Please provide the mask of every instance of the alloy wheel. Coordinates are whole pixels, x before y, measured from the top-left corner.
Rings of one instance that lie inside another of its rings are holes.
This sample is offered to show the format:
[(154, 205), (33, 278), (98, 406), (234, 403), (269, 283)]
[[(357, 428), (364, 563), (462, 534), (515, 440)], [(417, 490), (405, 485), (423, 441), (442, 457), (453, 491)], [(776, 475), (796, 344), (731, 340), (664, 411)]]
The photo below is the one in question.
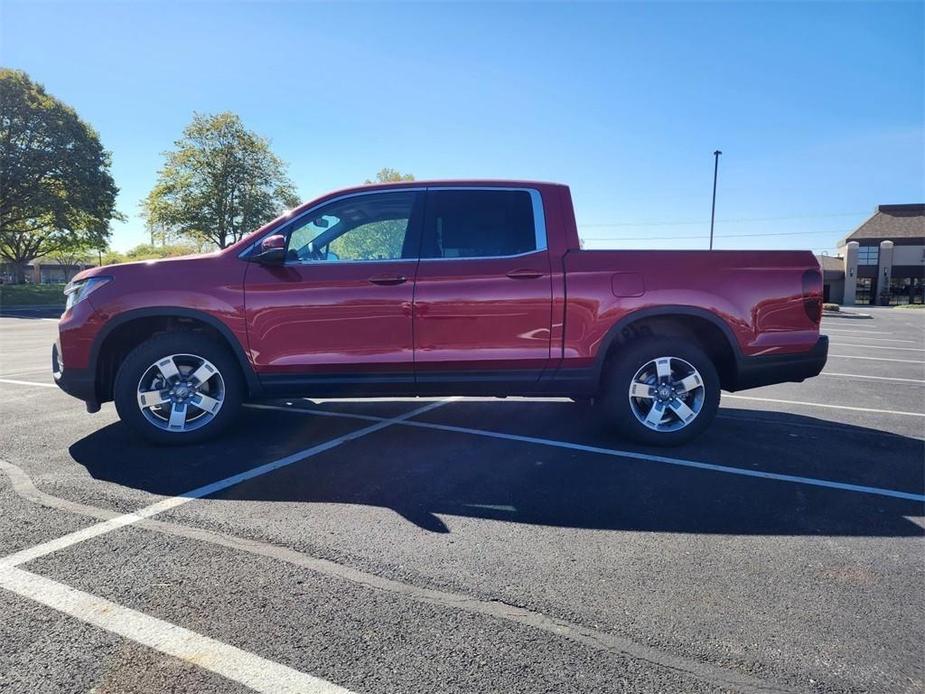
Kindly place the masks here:
[(225, 394), (225, 384), (221, 374), (213, 364), (203, 357), (190, 354), (175, 354), (161, 358), (146, 369), (138, 383), (137, 392), (137, 403), (146, 420), (159, 429), (172, 432), (186, 432), (201, 428), (213, 420), (223, 405)]
[(648, 428), (660, 432), (672, 432), (685, 428), (695, 420), (702, 410), (705, 399), (705, 388), (702, 376), (692, 364), (678, 357), (664, 356), (649, 361), (637, 370), (629, 386), (629, 399), (632, 412), (639, 422)]

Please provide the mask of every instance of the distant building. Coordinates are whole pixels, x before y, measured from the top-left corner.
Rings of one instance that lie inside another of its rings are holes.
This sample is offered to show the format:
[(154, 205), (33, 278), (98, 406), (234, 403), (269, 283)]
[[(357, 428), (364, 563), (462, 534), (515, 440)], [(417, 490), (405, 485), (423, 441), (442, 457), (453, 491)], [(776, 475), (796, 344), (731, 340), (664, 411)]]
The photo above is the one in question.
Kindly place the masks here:
[[(68, 282), (79, 272), (87, 268), (95, 266), (95, 264), (81, 263), (70, 265), (65, 265), (46, 259), (38, 259), (26, 265), (25, 276), (26, 282), (32, 284), (55, 284)], [(0, 265), (0, 280), (5, 283), (13, 283), (15, 276), (15, 270), (13, 265), (5, 263)]]
[(856, 230), (840, 242), (837, 256), (819, 256), (824, 276), (824, 293), (827, 301), (849, 305), (924, 303), (925, 291), (925, 204), (880, 205), (874, 214)]

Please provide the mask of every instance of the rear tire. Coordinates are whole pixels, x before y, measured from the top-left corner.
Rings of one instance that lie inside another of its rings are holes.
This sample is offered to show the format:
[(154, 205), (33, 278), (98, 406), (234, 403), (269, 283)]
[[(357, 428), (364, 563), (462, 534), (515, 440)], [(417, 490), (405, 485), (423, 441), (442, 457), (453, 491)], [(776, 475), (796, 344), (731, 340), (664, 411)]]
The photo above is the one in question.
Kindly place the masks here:
[(186, 445), (200, 442), (218, 435), (233, 423), (239, 412), (244, 390), (239, 365), (225, 345), (208, 336), (192, 332), (172, 332), (154, 336), (137, 347), (126, 356), (118, 370), (113, 387), (114, 402), (120, 419), (136, 433), (153, 443), (161, 445)]
[(662, 446), (677, 446), (696, 438), (710, 425), (718, 410), (721, 386), (716, 368), (708, 356), (694, 343), (678, 338), (655, 337), (636, 340), (622, 347), (609, 359), (603, 379), (600, 410), (607, 426), (612, 427), (622, 436), (647, 445)]

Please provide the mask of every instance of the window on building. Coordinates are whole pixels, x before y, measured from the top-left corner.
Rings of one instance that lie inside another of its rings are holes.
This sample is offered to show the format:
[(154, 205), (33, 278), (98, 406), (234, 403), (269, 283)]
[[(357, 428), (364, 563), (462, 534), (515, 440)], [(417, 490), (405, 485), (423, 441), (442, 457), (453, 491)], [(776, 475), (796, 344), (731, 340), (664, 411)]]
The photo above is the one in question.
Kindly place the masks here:
[(919, 277), (892, 277), (890, 281), (890, 301), (891, 305), (914, 304), (919, 304), (923, 303), (923, 290), (925, 286)]
[(873, 282), (872, 278), (862, 278), (857, 278), (855, 303), (867, 305), (871, 303)]
[(879, 246), (860, 246), (858, 250), (858, 265), (869, 265), (874, 266), (878, 265), (879, 259)]

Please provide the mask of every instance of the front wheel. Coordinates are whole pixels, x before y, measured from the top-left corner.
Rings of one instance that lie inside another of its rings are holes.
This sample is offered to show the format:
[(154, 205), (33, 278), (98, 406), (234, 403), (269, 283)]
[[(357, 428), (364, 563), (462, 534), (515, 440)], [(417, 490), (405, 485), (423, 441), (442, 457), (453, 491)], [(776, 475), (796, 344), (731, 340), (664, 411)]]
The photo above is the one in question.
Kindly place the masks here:
[(688, 442), (703, 432), (713, 420), (719, 406), (720, 384), (715, 366), (706, 354), (695, 344), (674, 338), (650, 338), (632, 342), (615, 353), (611, 359), (604, 377), (601, 407), (607, 422), (623, 435), (645, 445), (672, 446)]
[(179, 445), (196, 443), (217, 435), (232, 423), (239, 410), (243, 395), (243, 386), (238, 365), (223, 344), (205, 335), (189, 332), (174, 332), (154, 336), (131, 351), (120, 366), (114, 384), (114, 403), (122, 421), (148, 440), (158, 444)]

